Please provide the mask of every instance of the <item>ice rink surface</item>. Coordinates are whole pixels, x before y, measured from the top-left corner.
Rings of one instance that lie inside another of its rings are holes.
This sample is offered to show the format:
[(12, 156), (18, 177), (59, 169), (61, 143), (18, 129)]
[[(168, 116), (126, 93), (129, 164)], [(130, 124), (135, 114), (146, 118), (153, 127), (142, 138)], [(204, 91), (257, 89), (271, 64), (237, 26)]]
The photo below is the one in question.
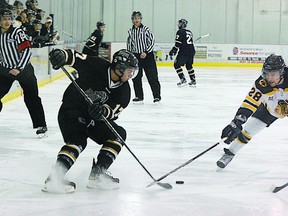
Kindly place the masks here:
[[(77, 184), (76, 192), (72, 194), (48, 194), (40, 191), (56, 158), (58, 152), (64, 143), (57, 122), (57, 115), (63, 92), (70, 82), (66, 77), (40, 89), (40, 94), (44, 107), (49, 130), (48, 137), (44, 139), (38, 139), (31, 125), (31, 121), (22, 97), (4, 105), (0, 118), (0, 216), (77, 216), (81, 215), (106, 216), (242, 216), (286, 216), (288, 211), (288, 187), (275, 194), (269, 191), (271, 185), (282, 185), (288, 181), (288, 133), (287, 119), (279, 120), (254, 137), (248, 145), (243, 148), (225, 170), (217, 171), (216, 162), (222, 155), (224, 144), (219, 145), (188, 165), (165, 178), (162, 182), (168, 182), (173, 186), (173, 190), (166, 190), (156, 185), (145, 188), (152, 180), (125, 147), (110, 168), (112, 175), (120, 179), (120, 189), (110, 191), (86, 189), (86, 185), (92, 164), (92, 158), (96, 156), (101, 147), (91, 141), (67, 175), (69, 179)], [(159, 67), (159, 74), (162, 90), (162, 103), (154, 106), (150, 87), (144, 78), (145, 104), (141, 105), (130, 104), (120, 115), (117, 123), (125, 128), (128, 134), (126, 143), (143, 164), (156, 179), (176, 168), (219, 141), (222, 129), (229, 123), (255, 80), (260, 74), (260, 69), (208, 68), (195, 68), (197, 80), (197, 88), (186, 87), (178, 88), (175, 84), (179, 81), (173, 68)], [(185, 181), (183, 185), (174, 184), (178, 180)]]

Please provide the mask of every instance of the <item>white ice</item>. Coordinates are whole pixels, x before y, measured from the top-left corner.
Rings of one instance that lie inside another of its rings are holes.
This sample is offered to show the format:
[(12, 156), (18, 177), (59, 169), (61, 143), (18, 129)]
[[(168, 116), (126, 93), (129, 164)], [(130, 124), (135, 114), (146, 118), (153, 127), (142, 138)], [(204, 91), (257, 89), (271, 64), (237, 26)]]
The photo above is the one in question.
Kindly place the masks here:
[[(171, 183), (173, 190), (166, 190), (156, 185), (146, 188), (152, 179), (124, 147), (110, 169), (112, 175), (120, 179), (121, 186), (119, 190), (107, 191), (86, 189), (86, 185), (93, 159), (101, 147), (91, 141), (66, 176), (77, 184), (76, 192), (72, 194), (49, 194), (41, 192), (41, 188), (56, 158), (58, 152), (64, 143), (57, 122), (57, 115), (63, 92), (70, 82), (66, 77), (40, 89), (40, 93), (46, 113), (49, 135), (46, 139), (38, 139), (31, 125), (31, 121), (22, 98), (4, 104), (0, 117), (0, 216), (63, 216), (85, 215), (108, 216), (241, 216), (285, 216), (288, 211), (288, 188), (275, 194), (269, 191), (271, 185), (282, 185), (288, 181), (288, 159), (287, 134), (288, 128), (287, 119), (278, 120), (273, 125), (254, 137), (248, 145), (243, 148), (225, 170), (217, 173), (216, 162), (222, 155), (224, 144), (219, 145), (183, 168), (170, 175), (161, 181)], [(260, 69), (210, 68), (195, 68), (197, 79), (197, 88), (186, 87), (178, 88), (175, 84), (179, 81), (172, 67), (159, 67), (159, 75), (162, 87), (162, 100), (160, 105), (153, 105), (151, 90), (144, 78), (145, 105), (130, 104), (123, 112), (117, 122), (127, 130), (128, 136), (126, 143), (143, 164), (156, 179), (169, 172), (197, 155), (219, 141), (222, 129), (229, 123), (255, 80), (260, 74)], [(176, 180), (185, 181), (183, 185), (174, 184)]]

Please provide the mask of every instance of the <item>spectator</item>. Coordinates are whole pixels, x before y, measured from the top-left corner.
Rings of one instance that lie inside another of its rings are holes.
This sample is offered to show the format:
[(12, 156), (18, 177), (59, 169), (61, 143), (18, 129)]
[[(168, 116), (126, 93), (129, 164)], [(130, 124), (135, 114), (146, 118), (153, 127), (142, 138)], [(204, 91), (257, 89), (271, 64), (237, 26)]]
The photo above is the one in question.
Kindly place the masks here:
[(40, 8), (39, 7), (36, 11), (36, 19), (37, 19), (41, 21), (43, 20), (41, 19), (43, 19), (45, 15), (45, 11)]

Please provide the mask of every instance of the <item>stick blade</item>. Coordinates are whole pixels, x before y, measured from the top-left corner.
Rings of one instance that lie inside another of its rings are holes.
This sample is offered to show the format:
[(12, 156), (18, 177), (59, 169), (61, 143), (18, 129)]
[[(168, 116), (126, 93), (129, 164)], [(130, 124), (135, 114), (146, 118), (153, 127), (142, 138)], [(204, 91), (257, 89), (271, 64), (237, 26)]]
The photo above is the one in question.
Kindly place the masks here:
[(272, 193), (276, 193), (283, 189), (284, 188), (288, 186), (288, 183), (285, 184), (281, 186), (278, 186), (272, 185), (270, 189), (270, 190)]
[(156, 181), (153, 182), (146, 186), (146, 187), (150, 187), (156, 184), (163, 188), (168, 189), (172, 189), (173, 188), (171, 184), (167, 183), (163, 183)]
[(164, 183), (158, 182), (157, 184), (162, 187), (166, 189), (172, 189), (172, 185), (168, 183)]

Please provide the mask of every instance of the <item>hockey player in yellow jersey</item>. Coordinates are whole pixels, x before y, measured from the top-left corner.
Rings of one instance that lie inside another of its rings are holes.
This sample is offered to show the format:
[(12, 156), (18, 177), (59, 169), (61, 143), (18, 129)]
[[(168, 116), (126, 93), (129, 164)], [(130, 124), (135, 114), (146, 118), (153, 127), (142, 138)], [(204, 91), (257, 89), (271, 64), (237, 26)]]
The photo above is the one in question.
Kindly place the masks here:
[[(224, 148), (224, 154), (217, 162), (217, 166), (224, 169), (231, 161), (237, 152), (250, 141), (252, 137), (261, 131), (266, 127), (270, 126), (273, 122), (279, 118), (285, 118), (288, 114), (288, 70), (283, 59), (280, 55), (271, 54), (271, 55), (267, 57), (263, 65), (261, 75), (254, 83), (254, 84), (242, 103), (231, 123), (224, 128), (222, 132), (221, 138), (227, 138), (224, 143), (230, 144), (229, 148)], [(241, 126), (245, 124), (243, 131)]]

